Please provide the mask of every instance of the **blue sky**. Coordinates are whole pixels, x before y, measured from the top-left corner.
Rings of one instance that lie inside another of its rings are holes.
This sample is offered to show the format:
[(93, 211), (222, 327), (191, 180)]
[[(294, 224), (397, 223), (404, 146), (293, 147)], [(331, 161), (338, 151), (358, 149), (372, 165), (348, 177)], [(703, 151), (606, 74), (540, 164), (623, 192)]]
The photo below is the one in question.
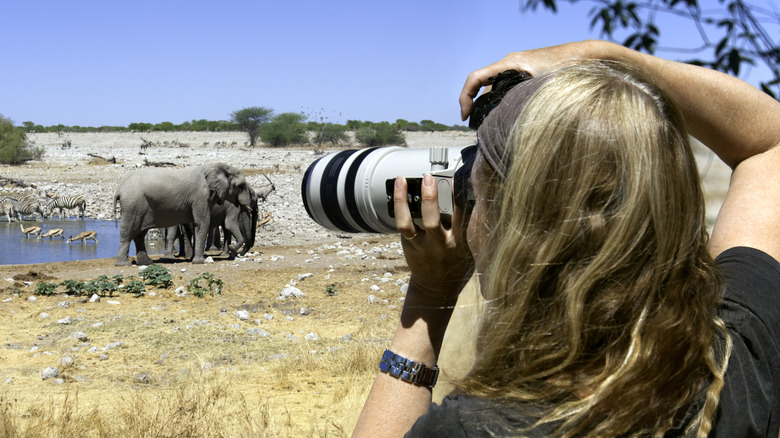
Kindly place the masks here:
[[(182, 122), (195, 119), (228, 120), (232, 111), (249, 106), (271, 107), (275, 113), (308, 111), (319, 113), (340, 124), (349, 119), (383, 121), (430, 119), (448, 125), (460, 123), (457, 98), (467, 73), (497, 60), (510, 52), (599, 36), (589, 30), (588, 5), (563, 5), (557, 15), (544, 11), (521, 13), (518, 0), (393, 1), (307, 0), (247, 1), (75, 1), (4, 1), (0, 39), (5, 63), (0, 74), (0, 113), (19, 124), (29, 120), (41, 125), (124, 126), (134, 122)], [(686, 23), (661, 28), (668, 39), (686, 40)]]

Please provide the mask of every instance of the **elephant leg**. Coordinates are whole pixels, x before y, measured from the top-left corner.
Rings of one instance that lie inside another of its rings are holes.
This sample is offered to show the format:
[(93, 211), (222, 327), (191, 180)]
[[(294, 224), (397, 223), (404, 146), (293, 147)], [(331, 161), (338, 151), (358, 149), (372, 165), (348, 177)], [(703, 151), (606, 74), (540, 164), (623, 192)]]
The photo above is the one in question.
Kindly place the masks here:
[(202, 264), (205, 262), (205, 258), (204, 254), (205, 250), (205, 243), (208, 231), (208, 222), (204, 223), (195, 223), (194, 228), (195, 237), (194, 246), (194, 255), (192, 261), (193, 264)]
[(194, 233), (193, 228), (193, 224), (181, 224), (178, 231), (179, 237), (179, 256), (183, 256), (187, 259), (192, 259), (194, 255), (193, 252), (193, 237)]
[(124, 226), (120, 226), (120, 241), (119, 248), (115, 263), (116, 266), (129, 266), (131, 263), (128, 257), (129, 254), (130, 242), (132, 240), (128, 230)]
[(148, 256), (145, 244), (145, 236), (146, 232), (142, 232), (133, 239), (136, 247), (136, 265), (149, 265), (154, 262)]
[(164, 238), (165, 246), (164, 257), (172, 259), (175, 258), (174, 251), (175, 242), (178, 235), (178, 226), (171, 226), (163, 229)]

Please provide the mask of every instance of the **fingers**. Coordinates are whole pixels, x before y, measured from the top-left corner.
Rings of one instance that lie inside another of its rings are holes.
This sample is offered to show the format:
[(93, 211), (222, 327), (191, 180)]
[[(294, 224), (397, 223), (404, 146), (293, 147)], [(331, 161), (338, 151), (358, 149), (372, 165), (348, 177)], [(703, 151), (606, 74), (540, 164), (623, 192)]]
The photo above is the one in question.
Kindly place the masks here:
[[(433, 235), (438, 237), (442, 237), (444, 233), (444, 229), (441, 224), (438, 200), (438, 189), (435, 180), (431, 174), (425, 174), (423, 178), (423, 182), (421, 190), (421, 205), (422, 221), (426, 235)], [(402, 177), (397, 177), (395, 181), (393, 198), (397, 230), (408, 240), (413, 239), (420, 231), (415, 225), (409, 209), (408, 200), (408, 185), (406, 179)]]
[(490, 77), (495, 76), (491, 72), (492, 65), (473, 72), (469, 74), (459, 97), (459, 102), (461, 110), (461, 118), (464, 122), (468, 118), (471, 112), (473, 101), (477, 96), (481, 88), (491, 84)]
[(395, 178), (393, 199), (396, 224), (396, 228), (400, 234), (408, 239), (413, 238), (417, 231), (413, 222), (407, 201), (408, 197), (408, 187), (406, 179), (400, 176)]
[(441, 233), (442, 230), (440, 217), (440, 213), (438, 201), (438, 188), (432, 175), (430, 174), (425, 174), (423, 178), (423, 183), (421, 192), (422, 198), (422, 203), (421, 208), (423, 220), (423, 224), (427, 233), (436, 232)]

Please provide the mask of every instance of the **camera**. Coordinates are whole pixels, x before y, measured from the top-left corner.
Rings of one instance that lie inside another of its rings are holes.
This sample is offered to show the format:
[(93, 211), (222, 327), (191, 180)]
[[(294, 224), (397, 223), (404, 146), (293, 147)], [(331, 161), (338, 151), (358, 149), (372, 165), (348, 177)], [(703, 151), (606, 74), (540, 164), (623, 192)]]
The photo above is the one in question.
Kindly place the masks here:
[[(413, 219), (421, 228), (421, 190), (423, 173), (431, 173), (438, 187), (439, 210), (445, 223), (451, 218), (454, 208), (453, 181), (456, 171), (463, 168), (464, 156), (475, 150), (475, 146), (437, 147), (425, 149), (410, 149), (399, 147), (383, 147), (345, 150), (327, 155), (312, 163), (304, 174), (302, 185), (302, 199), (308, 215), (319, 224), (331, 230), (360, 233), (396, 233), (393, 199), (394, 180), (398, 175), (406, 176), (408, 187), (408, 200)], [(458, 176), (461, 181), (468, 178), (467, 172), (460, 172)], [(465, 154), (461, 153), (470, 147)]]
[[(312, 163), (304, 174), (301, 190), (304, 205), (309, 216), (319, 224), (332, 230), (359, 233), (396, 233), (393, 197), (394, 181), (397, 176), (405, 176), (408, 184), (408, 204), (414, 221), (418, 226), (423, 227), (421, 215), (421, 190), (423, 174), (431, 173), (438, 187), (438, 202), (442, 223), (449, 224), (456, 204), (467, 211), (474, 201), (470, 183), (471, 169), (478, 145), (457, 147), (437, 147), (426, 149), (410, 149), (398, 147), (382, 147), (346, 150), (329, 154)], [(475, 99), (468, 127), (476, 130), (492, 109), (496, 107), (511, 88), (532, 77), (526, 72), (508, 70), (491, 79), (493, 89)]]

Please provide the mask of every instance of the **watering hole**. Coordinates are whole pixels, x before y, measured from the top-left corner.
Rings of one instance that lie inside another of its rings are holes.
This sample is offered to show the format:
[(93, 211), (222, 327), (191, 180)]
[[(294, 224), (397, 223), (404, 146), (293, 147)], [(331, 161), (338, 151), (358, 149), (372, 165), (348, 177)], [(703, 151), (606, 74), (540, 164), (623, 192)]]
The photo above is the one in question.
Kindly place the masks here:
[[(45, 221), (0, 222), (0, 265), (42, 263), (85, 260), (100, 258), (112, 258), (117, 256), (119, 242), (119, 229), (112, 220), (81, 219), (57, 220), (46, 219)], [(56, 237), (39, 239), (35, 236), (26, 237), (20, 228), (20, 224), (25, 227), (40, 226), (42, 235), (52, 229), (59, 228), (63, 229), (63, 238)], [(88, 230), (97, 232), (98, 243), (88, 239), (84, 245), (80, 240), (66, 244), (68, 238)], [(149, 255), (158, 255), (164, 253), (164, 243), (162, 239), (147, 240), (147, 251)], [(131, 243), (130, 252), (131, 256), (135, 254), (135, 245)]]

